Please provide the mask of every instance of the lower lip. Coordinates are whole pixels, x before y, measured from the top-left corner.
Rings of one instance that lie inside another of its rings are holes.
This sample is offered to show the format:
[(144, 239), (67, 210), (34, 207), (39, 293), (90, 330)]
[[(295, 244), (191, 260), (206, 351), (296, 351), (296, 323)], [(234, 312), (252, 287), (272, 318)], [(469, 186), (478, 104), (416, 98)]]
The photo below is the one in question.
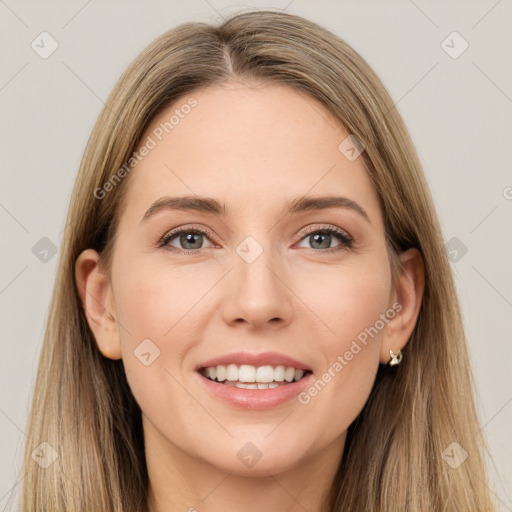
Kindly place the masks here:
[(214, 395), (230, 405), (240, 408), (251, 410), (267, 410), (278, 406), (292, 399), (302, 392), (310, 383), (313, 377), (312, 373), (308, 374), (298, 381), (283, 385), (270, 389), (244, 389), (219, 383), (208, 379), (198, 372), (195, 372), (200, 380), (207, 389)]

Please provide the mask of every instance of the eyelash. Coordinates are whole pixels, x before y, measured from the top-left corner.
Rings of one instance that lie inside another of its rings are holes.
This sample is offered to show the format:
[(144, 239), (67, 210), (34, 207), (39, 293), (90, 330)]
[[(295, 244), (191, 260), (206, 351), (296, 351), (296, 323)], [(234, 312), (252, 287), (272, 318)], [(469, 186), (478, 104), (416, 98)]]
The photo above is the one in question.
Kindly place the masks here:
[[(323, 228), (308, 228), (304, 234), (296, 241), (299, 242), (309, 235), (319, 233), (327, 233), (331, 235), (335, 235), (341, 243), (340, 245), (332, 248), (320, 250), (310, 249), (312, 251), (324, 253), (331, 253), (346, 249), (349, 249), (353, 247), (354, 240), (343, 230), (331, 226), (327, 226)], [(186, 228), (178, 228), (168, 233), (161, 238), (157, 245), (160, 248), (166, 248), (166, 245), (174, 238), (178, 235), (185, 233), (201, 234), (206, 236), (210, 239), (215, 238), (212, 232), (203, 228), (184, 227)], [(185, 250), (181, 250), (175, 247), (169, 246), (169, 250), (178, 254), (189, 255), (197, 254), (202, 249)]]

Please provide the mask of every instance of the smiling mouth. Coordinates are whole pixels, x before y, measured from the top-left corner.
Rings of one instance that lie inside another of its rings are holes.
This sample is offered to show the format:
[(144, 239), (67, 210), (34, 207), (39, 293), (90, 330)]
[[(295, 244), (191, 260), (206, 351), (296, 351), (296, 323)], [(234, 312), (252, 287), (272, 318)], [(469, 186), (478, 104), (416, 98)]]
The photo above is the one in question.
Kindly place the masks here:
[(243, 389), (271, 389), (297, 382), (312, 373), (310, 370), (300, 369), (292, 367), (286, 367), (282, 365), (272, 366), (269, 365), (256, 367), (251, 365), (243, 365), (230, 364), (211, 367), (202, 367), (198, 370), (201, 375), (207, 379), (216, 383)]

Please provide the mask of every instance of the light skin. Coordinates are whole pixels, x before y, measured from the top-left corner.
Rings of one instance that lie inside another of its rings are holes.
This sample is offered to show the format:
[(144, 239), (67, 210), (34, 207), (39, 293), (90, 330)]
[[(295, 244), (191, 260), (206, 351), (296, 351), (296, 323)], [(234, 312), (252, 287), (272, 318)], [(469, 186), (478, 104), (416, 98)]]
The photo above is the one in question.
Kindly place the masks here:
[[(99, 269), (97, 252), (87, 248), (76, 261), (76, 279), (88, 321), (100, 351), (106, 358), (122, 359), (132, 392), (142, 411), (147, 463), (150, 481), (149, 504), (151, 512), (174, 510), (223, 511), (327, 511), (326, 497), (342, 454), (347, 429), (361, 411), (371, 391), (379, 364), (390, 361), (389, 351), (403, 349), (416, 323), (423, 292), (423, 267), (419, 253), (413, 248), (400, 255), (405, 270), (396, 289), (392, 285), (381, 210), (361, 157), (350, 162), (337, 147), (349, 135), (324, 106), (312, 98), (281, 85), (250, 85), (234, 81), (192, 93), (199, 104), (132, 170), (116, 239), (110, 276)], [(397, 302), (402, 308), (307, 405), (294, 399), (269, 410), (251, 411), (228, 405), (206, 391), (193, 373), (197, 363), (241, 349), (253, 352), (278, 351), (307, 363), (319, 379), (359, 335)], [(162, 209), (142, 222), (145, 212), (160, 197), (184, 195), (208, 197), (226, 204), (226, 214)], [(343, 196), (358, 203), (369, 218), (348, 207), (284, 214), (288, 202), (306, 196)], [(159, 357), (146, 367), (133, 352), (147, 338), (161, 351)], [(248, 235), (254, 238), (262, 249), (261, 255), (249, 264), (236, 250)], [(253, 443), (263, 455), (255, 465), (247, 468), (236, 455), (247, 442)], [(205, 229), (211, 234), (172, 238), (161, 248), (157, 242), (174, 228)], [(151, 122), (145, 137), (188, 98), (170, 106)], [(327, 226), (341, 229), (353, 239), (352, 248), (324, 230)]]

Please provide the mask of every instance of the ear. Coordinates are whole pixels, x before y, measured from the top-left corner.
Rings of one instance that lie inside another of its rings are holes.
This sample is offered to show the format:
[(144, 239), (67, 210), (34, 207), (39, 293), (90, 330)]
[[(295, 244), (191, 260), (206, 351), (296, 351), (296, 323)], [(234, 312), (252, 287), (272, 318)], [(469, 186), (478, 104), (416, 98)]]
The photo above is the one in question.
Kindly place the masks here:
[(99, 255), (94, 249), (87, 249), (80, 254), (75, 265), (75, 279), (80, 297), (88, 323), (101, 353), (106, 357), (112, 359), (118, 359), (122, 357), (120, 341), (117, 323), (114, 315), (116, 315), (111, 284), (108, 276), (100, 270), (98, 265)]
[(407, 343), (416, 324), (423, 296), (425, 280), (424, 279), (424, 268), (422, 256), (417, 249), (411, 248), (399, 255), (403, 268), (397, 287), (392, 293), (393, 299), (390, 305), (396, 303), (395, 310), (397, 313), (395, 317), (388, 322), (384, 331), (380, 357), (380, 362), (385, 364), (391, 360), (390, 349), (396, 354), (399, 350), (403, 349)]

